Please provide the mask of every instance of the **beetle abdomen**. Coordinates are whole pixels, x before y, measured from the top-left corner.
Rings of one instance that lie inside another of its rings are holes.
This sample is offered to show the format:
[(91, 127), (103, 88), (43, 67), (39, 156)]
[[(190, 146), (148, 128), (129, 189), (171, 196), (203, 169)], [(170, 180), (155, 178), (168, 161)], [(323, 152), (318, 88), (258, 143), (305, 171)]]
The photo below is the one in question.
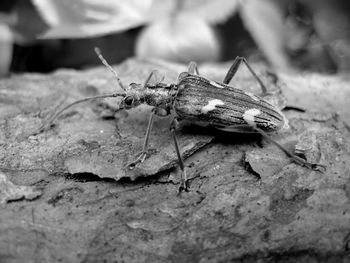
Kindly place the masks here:
[(231, 131), (245, 131), (251, 127), (257, 127), (267, 132), (278, 131), (286, 125), (286, 121), (284, 115), (275, 107), (261, 98), (252, 94), (230, 86), (208, 80), (200, 76), (188, 74), (186, 77), (180, 79), (178, 86), (179, 91), (175, 99), (175, 110), (179, 117), (183, 119), (208, 123), (219, 129)]

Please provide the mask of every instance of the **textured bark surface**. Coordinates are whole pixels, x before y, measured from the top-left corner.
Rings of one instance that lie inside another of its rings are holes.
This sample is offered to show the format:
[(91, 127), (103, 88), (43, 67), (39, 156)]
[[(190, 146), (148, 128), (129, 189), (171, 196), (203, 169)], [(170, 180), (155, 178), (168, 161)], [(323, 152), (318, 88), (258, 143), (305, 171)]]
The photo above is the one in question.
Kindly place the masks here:
[[(349, 78), (341, 76), (322, 76), (317, 74), (294, 76), (278, 74), (280, 81), (275, 82), (272, 74), (262, 74), (272, 93), (282, 91), (289, 106), (304, 108), (305, 112), (290, 109), (284, 112), (289, 119), (290, 129), (272, 137), (289, 149), (301, 152), (310, 161), (327, 165), (326, 173), (315, 172), (292, 163), (277, 147), (255, 135), (230, 134), (191, 126), (178, 130), (180, 145), (185, 156), (192, 191), (178, 195), (178, 176), (176, 155), (169, 131), (169, 118), (157, 119), (151, 135), (151, 155), (144, 163), (131, 170), (124, 168), (141, 149), (151, 107), (144, 106), (128, 111), (113, 112), (119, 99), (109, 99), (82, 104), (70, 109), (57, 119), (54, 126), (44, 132), (38, 132), (44, 120), (61, 107), (75, 100), (94, 95), (115, 92), (118, 88), (113, 77), (104, 67), (82, 71), (61, 70), (49, 75), (28, 74), (0, 80), (0, 168), (0, 262), (241, 262), (287, 262), (350, 261), (350, 145)], [(178, 74), (185, 70), (185, 66), (165, 63), (130, 60), (116, 68), (125, 83), (143, 83), (150, 71), (158, 69), (167, 82), (175, 82)], [(230, 64), (210, 64), (199, 67), (202, 75), (214, 80), (222, 80)], [(245, 72), (240, 72), (232, 84), (259, 93), (257, 83)], [(286, 101), (281, 99), (277, 102), (281, 105)]]

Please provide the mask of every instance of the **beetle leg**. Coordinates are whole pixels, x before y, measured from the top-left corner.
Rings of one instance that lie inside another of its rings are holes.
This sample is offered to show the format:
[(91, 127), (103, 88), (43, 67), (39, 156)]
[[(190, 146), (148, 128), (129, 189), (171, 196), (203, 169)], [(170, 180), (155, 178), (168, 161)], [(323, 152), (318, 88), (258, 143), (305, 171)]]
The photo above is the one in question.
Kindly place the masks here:
[(183, 158), (182, 158), (176, 134), (176, 128), (178, 125), (178, 121), (175, 119), (173, 119), (170, 126), (170, 130), (172, 134), (174, 141), (176, 151), (181, 171), (181, 181), (179, 189), (179, 192), (185, 191), (189, 191), (188, 181), (186, 172), (186, 168), (184, 164)]
[(266, 139), (274, 144), (280, 149), (290, 158), (296, 163), (300, 165), (316, 171), (323, 172), (326, 170), (326, 166), (321, 164), (317, 164), (308, 162), (302, 158), (284, 148), (284, 147), (274, 140), (266, 133), (260, 129), (255, 127), (255, 130), (261, 134)]
[(150, 75), (149, 75), (144, 83), (143, 87), (145, 88), (150, 82), (151, 78), (155, 75), (156, 71), (157, 70), (152, 70), (154, 71), (151, 71)]
[(259, 84), (262, 90), (262, 93), (265, 94), (267, 93), (267, 90), (265, 86), (262, 81), (254, 71), (248, 63), (246, 59), (243, 57), (241, 57), (237, 56), (234, 61), (227, 73), (223, 81), (224, 84), (229, 84), (232, 79), (236, 73), (242, 62), (246, 65), (248, 69), (257, 81)]
[(130, 168), (128, 169), (133, 169), (138, 163), (142, 163), (146, 158), (147, 157), (148, 149), (149, 137), (152, 129), (155, 112), (154, 108), (151, 113), (148, 124), (145, 137), (142, 151), (136, 155), (136, 160), (127, 165)]
[(196, 75), (200, 75), (199, 74), (198, 68), (196, 62), (192, 61), (191, 61), (188, 66), (188, 73)]

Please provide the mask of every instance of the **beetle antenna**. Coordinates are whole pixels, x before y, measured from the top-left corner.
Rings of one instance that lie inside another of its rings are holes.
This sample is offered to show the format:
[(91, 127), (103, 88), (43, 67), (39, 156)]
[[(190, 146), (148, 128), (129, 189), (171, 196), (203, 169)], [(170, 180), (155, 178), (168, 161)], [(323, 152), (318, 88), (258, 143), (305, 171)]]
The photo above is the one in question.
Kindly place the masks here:
[(65, 111), (69, 108), (77, 104), (78, 104), (91, 100), (103, 98), (117, 97), (122, 96), (120, 97), (124, 97), (127, 95), (123, 93), (113, 93), (115, 94), (97, 95), (99, 96), (90, 97), (79, 100), (76, 101), (70, 104), (69, 104), (59, 111), (53, 115), (40, 127), (40, 131), (46, 130), (45, 129), (45, 128), (50, 127), (57, 118), (59, 116)]
[(107, 61), (103, 56), (101, 53), (100, 49), (97, 47), (95, 47), (94, 50), (98, 57), (101, 61), (113, 74), (116, 78), (119, 85), (125, 92), (126, 90), (120, 78), (119, 78), (117, 73)]

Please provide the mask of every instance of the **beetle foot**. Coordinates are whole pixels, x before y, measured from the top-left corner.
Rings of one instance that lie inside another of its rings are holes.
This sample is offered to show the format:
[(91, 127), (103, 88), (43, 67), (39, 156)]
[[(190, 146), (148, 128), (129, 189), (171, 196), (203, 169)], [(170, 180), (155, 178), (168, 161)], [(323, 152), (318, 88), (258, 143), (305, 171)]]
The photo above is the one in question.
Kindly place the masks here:
[(125, 167), (127, 167), (131, 170), (135, 168), (138, 164), (144, 162), (148, 157), (156, 152), (156, 149), (147, 149), (149, 150), (139, 152), (136, 156), (134, 161), (130, 163)]
[(315, 171), (320, 171), (318, 172), (324, 173), (326, 170), (326, 166), (321, 164), (307, 163), (308, 164), (307, 167)]
[[(303, 158), (299, 156), (288, 151), (278, 144), (276, 142), (275, 144), (286, 153), (288, 157), (290, 157), (292, 161), (293, 161), (301, 166), (305, 167), (309, 169), (323, 173), (326, 171), (326, 166), (321, 164), (313, 163), (307, 161), (305, 157)], [(270, 140), (273, 142), (275, 141)]]
[(138, 164), (144, 162), (148, 154), (148, 152), (146, 151), (141, 151), (141, 152), (137, 154), (135, 160), (127, 165), (127, 167), (131, 170), (135, 168)]
[(182, 180), (178, 191), (179, 191), (179, 194), (183, 192), (189, 192), (190, 187), (189, 186), (188, 180)]
[(323, 173), (326, 171), (326, 166), (321, 164), (314, 163), (308, 162), (304, 159), (296, 155), (292, 155), (291, 157), (294, 161), (300, 165), (305, 167), (311, 170), (317, 171)]

